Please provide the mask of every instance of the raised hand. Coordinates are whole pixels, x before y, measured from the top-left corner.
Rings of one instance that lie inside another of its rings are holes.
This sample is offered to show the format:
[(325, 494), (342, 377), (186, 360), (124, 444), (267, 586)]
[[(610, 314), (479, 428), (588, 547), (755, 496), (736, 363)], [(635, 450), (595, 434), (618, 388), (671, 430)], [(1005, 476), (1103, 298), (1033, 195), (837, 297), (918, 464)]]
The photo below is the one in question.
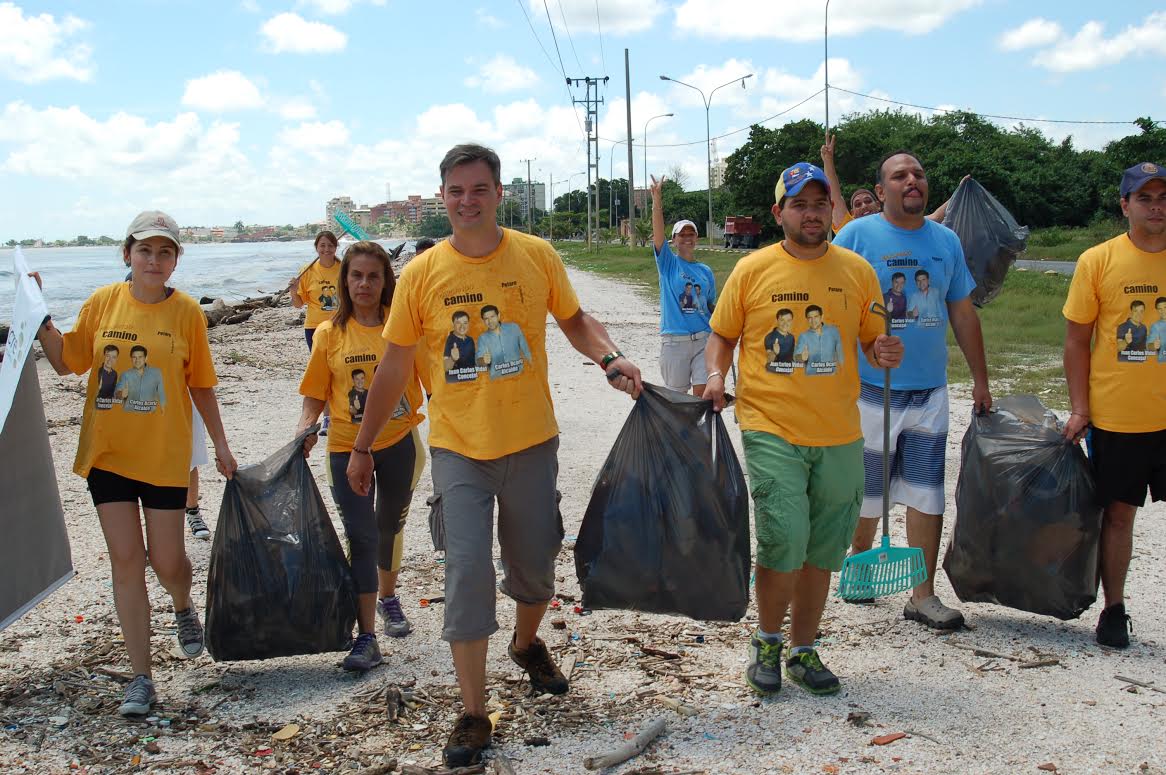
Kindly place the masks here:
[(650, 194), (655, 202), (660, 199), (662, 195), (662, 186), (666, 179), (666, 177), (662, 175), (658, 181), (655, 176), (650, 176), (651, 181), (649, 187)]

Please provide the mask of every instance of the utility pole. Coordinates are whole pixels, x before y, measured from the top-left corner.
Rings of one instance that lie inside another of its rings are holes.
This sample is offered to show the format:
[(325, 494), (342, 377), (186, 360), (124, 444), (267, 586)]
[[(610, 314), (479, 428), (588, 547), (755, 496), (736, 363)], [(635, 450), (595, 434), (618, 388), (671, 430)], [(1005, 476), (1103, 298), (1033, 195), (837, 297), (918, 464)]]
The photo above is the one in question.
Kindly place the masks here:
[(533, 212), (532, 197), (531, 174), (531, 162), (537, 159), (525, 159), (527, 166), (526, 188), (525, 203), (527, 211), (527, 217), (528, 233), (533, 234)]
[[(572, 99), (574, 104), (584, 104), (586, 109), (585, 125), (587, 136), (587, 172), (588, 176), (587, 199), (588, 204), (586, 238), (588, 249), (593, 248), (592, 229), (593, 216), (592, 199), (592, 170), (594, 170), (596, 183), (599, 177), (600, 165), (600, 157), (598, 131), (598, 106), (605, 101), (598, 94), (599, 85), (608, 83), (609, 78), (605, 76), (601, 78), (588, 76), (583, 78), (566, 78), (567, 86), (584, 84), (586, 88), (585, 100)], [(596, 223), (598, 219), (598, 185), (596, 184), (594, 210)]]
[(633, 142), (632, 131), (630, 73), (629, 52), (625, 47), (625, 67), (627, 146), (628, 154), (628, 191), (629, 213), (628, 225), (629, 229), (629, 242), (634, 239), (634, 235), (630, 233), (632, 226), (635, 222), (635, 208), (633, 174)]

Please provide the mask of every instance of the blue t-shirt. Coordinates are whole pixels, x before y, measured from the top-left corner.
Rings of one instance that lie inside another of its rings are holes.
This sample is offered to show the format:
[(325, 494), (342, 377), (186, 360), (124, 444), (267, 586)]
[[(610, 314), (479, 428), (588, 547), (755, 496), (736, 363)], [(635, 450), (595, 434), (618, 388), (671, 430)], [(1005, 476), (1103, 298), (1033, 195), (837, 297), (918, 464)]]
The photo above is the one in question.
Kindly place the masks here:
[(661, 318), (660, 329), (662, 334), (691, 334), (709, 331), (710, 306), (715, 306), (715, 279), (712, 270), (703, 263), (685, 261), (673, 253), (669, 243), (665, 242), (661, 250), (655, 253), (659, 277)]
[(1160, 362), (1166, 362), (1166, 322), (1161, 320), (1152, 324), (1149, 330), (1148, 345), (1157, 344), (1157, 360)]
[[(837, 235), (834, 244), (855, 251), (868, 260), (876, 271), (885, 298), (892, 294), (892, 333), (902, 338), (904, 345), (904, 358), (901, 366), (891, 372), (891, 389), (916, 390), (938, 387), (947, 384), (947, 303), (967, 298), (976, 285), (968, 269), (958, 236), (948, 228), (926, 219), (922, 228), (911, 230), (895, 227), (878, 214), (857, 219), (846, 225)], [(866, 384), (882, 387), (883, 370), (872, 366), (863, 358), (859, 358), (860, 378)], [(907, 300), (905, 306), (898, 302), (904, 294)]]

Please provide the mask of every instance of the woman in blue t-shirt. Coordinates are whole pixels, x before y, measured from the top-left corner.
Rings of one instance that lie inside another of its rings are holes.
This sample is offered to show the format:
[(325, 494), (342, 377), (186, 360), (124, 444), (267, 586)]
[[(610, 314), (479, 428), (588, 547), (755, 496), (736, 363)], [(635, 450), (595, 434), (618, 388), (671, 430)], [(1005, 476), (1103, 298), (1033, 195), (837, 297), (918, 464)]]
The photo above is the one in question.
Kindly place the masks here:
[(695, 250), (698, 237), (696, 225), (690, 220), (677, 221), (672, 227), (670, 244), (665, 238), (665, 226), (662, 203), (662, 188), (665, 178), (651, 178), (653, 244), (659, 279), (661, 319), (660, 327), (662, 339), (660, 369), (665, 385), (674, 390), (685, 392), (691, 389), (694, 395), (702, 395), (707, 377), (704, 356), (704, 350), (710, 330), (709, 319), (715, 306), (716, 296), (715, 280), (712, 270), (706, 265), (695, 260)]

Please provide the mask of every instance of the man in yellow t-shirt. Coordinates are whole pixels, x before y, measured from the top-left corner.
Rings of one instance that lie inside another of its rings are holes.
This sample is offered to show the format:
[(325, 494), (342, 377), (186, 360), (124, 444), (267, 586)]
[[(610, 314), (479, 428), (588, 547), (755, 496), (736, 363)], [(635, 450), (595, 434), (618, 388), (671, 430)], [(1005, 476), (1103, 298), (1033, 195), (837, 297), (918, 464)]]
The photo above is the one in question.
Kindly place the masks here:
[[(491, 150), (474, 144), (451, 148), (441, 163), (441, 194), (454, 234), (405, 266), (398, 283), (384, 334), (388, 345), (369, 392), (362, 425), (353, 447), (347, 475), (355, 492), (368, 492), (371, 462), (366, 450), (399, 400), (420, 342), (430, 350), (429, 363), (443, 362), (451, 321), (469, 319), (468, 338), (492, 350), (490, 360), (458, 370), (457, 379), (433, 379), (429, 432), (436, 510), (443, 514), (446, 560), (443, 640), (449, 641), (464, 707), (442, 754), (448, 767), (475, 763), (489, 742), (492, 728), (485, 707), (485, 671), (488, 637), (499, 628), (495, 616), (495, 576), (491, 553), (496, 499), (504, 578), (500, 589), (517, 602), (516, 628), (508, 650), (512, 659), (526, 670), (537, 693), (562, 694), (569, 686), (536, 632), (554, 591), (554, 565), (563, 533), (556, 495), (558, 433), (547, 376), (546, 321), (549, 312), (575, 349), (602, 366), (614, 388), (637, 396), (641, 387), (639, 369), (617, 351), (600, 323), (582, 311), (558, 254), (543, 240), (496, 226), (496, 210), (502, 198), (499, 157)], [(493, 361), (505, 357), (502, 369)]]
[(1101, 536), (1100, 573), (1105, 602), (1095, 633), (1098, 644), (1115, 648), (1129, 646), (1129, 618), (1124, 607), (1124, 584), (1132, 554), (1134, 517), (1144, 503), (1148, 488), (1154, 501), (1166, 500), (1166, 362), (1157, 356), (1166, 323), (1148, 332), (1143, 317), (1148, 307), (1157, 309), (1166, 322), (1166, 167), (1145, 161), (1126, 170), (1119, 185), (1120, 205), (1129, 225), (1128, 232), (1083, 252), (1077, 263), (1063, 313), (1068, 322), (1063, 360), (1073, 410), (1063, 433), (1074, 444), (1086, 436), (1100, 501), (1104, 507)]
[[(774, 694), (781, 687), (782, 621), (793, 605), (786, 674), (813, 694), (831, 694), (839, 690), (838, 678), (823, 664), (813, 646), (833, 571), (840, 570), (858, 518), (864, 483), (862, 432), (858, 407), (859, 377), (856, 359), (843, 354), (861, 351), (871, 364), (883, 368), (897, 367), (904, 352), (899, 338), (885, 335), (885, 322), (871, 307), (882, 300), (876, 272), (859, 254), (826, 243), (831, 215), (830, 188), (823, 170), (803, 162), (785, 170), (777, 183), (772, 211), (784, 233), (784, 241), (749, 254), (738, 263), (727, 280), (711, 320), (712, 332), (706, 350), (708, 382), (704, 395), (718, 411), (724, 406), (725, 376), (738, 341), (741, 346), (737, 408), (754, 502), (757, 539), (756, 591), (760, 623), (751, 637), (746, 681), (758, 694)], [(793, 360), (774, 364), (784, 337), (797, 336)]]

